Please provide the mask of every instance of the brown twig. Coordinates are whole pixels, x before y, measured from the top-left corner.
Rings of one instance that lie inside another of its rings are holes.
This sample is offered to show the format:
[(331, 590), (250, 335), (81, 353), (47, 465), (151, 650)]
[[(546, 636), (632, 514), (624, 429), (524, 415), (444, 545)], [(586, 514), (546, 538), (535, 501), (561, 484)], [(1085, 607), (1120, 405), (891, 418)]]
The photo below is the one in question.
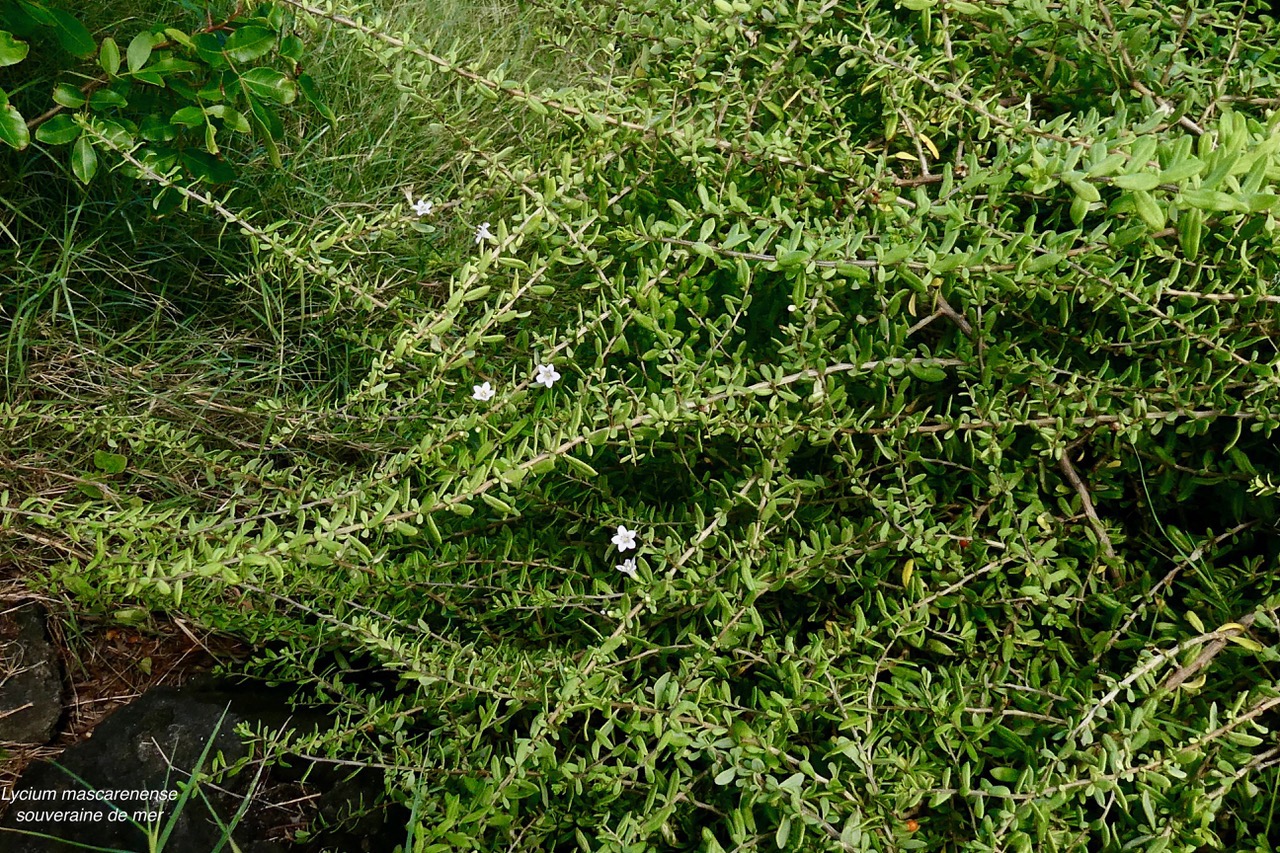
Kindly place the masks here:
[[(1230, 640), (1230, 636), (1221, 636), (1207, 643), (1200, 653), (1190, 664), (1180, 667), (1168, 677), (1163, 686), (1167, 690), (1174, 690), (1210, 664), (1213, 660), (1226, 646)], [(1256, 620), (1257, 611), (1240, 618), (1235, 624), (1245, 629)]]
[[(1083, 510), (1103, 547), (1106, 558), (1112, 561), (1116, 556), (1116, 552), (1103, 524), (1096, 511), (1087, 488), (1069, 458), (1070, 447), (1059, 456), (1058, 464), (1064, 476), (1080, 497)], [(1118, 574), (1113, 566), (1109, 566), (1109, 575), (1114, 583), (1119, 581)]]

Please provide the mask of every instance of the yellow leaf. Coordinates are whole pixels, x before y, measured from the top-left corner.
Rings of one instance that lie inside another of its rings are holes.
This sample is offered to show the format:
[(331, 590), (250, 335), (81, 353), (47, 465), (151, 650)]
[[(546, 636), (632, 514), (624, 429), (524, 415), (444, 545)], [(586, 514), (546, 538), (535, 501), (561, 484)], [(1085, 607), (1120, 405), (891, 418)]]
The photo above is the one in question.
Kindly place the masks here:
[(1237, 635), (1226, 638), (1230, 641), (1247, 649), (1256, 653), (1265, 650), (1262, 644), (1250, 637), (1242, 635)]
[(918, 138), (925, 146), (929, 151), (935, 160), (940, 159), (940, 153), (931, 139), (924, 134), (920, 134)]

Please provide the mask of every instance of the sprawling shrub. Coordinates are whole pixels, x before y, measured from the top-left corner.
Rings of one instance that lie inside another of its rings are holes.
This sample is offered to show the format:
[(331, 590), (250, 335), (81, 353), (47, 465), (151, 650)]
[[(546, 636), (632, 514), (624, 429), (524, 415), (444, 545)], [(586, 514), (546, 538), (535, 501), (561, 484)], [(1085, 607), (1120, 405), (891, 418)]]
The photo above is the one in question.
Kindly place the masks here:
[(283, 381), (235, 404), (181, 386), (138, 418), (146, 399), (17, 399), (0, 413), (6, 440), (94, 482), (97, 492), (9, 483), (2, 514), (12, 555), (82, 602), (131, 619), (166, 610), (261, 645), (252, 671), (342, 706), (347, 724), (294, 750), (391, 767), (395, 796), (414, 809), (411, 850), (890, 850), (1261, 849), (1278, 789), (1275, 498), (1263, 477), (1277, 470), (1280, 124), (1274, 20), (1238, 4), (959, 2), (528, 0), (518, 18), (545, 57), (569, 56), (560, 78), (504, 54), (401, 30), (371, 8), (287, 2), (317, 33), (377, 60), (366, 85), (388, 91), (441, 171), (432, 195), (303, 224), (227, 207), (256, 249), (243, 264), (281, 289), (285, 351), (318, 323), (349, 341), (367, 369), (350, 384)]

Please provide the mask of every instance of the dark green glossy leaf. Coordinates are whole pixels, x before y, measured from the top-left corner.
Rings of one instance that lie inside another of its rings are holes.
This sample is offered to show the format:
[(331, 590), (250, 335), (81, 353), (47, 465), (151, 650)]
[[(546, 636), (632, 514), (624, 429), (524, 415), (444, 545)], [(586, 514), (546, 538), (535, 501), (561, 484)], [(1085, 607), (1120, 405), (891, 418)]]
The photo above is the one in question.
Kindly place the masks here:
[(0, 107), (0, 141), (13, 148), (20, 150), (26, 148), (29, 143), (29, 132), (23, 117), (16, 107), (6, 104)]
[(280, 153), (272, 129), (268, 126), (267, 121), (273, 121), (278, 132), (282, 134), (283, 128), (277, 116), (250, 96), (246, 96), (250, 109), (248, 116), (258, 137), (262, 142), (269, 160), (275, 168), (280, 168), (282, 164)]
[(144, 69), (131, 74), (132, 78), (141, 82), (158, 87), (164, 87), (165, 83), (165, 79), (163, 75), (151, 69)]
[(195, 127), (205, 123), (205, 113), (201, 108), (193, 106), (189, 106), (177, 110), (170, 118), (171, 123), (187, 127)]
[(28, 54), (29, 50), (28, 44), (15, 38), (10, 32), (0, 30), (0, 67), (12, 65), (22, 61)]
[(86, 103), (86, 99), (80, 89), (75, 85), (68, 83), (60, 83), (55, 86), (52, 97), (55, 102), (62, 106), (74, 109), (81, 107)]
[(240, 79), (247, 93), (262, 100), (285, 105), (292, 103), (297, 96), (297, 85), (289, 77), (278, 71), (268, 68), (253, 68), (241, 75)]
[(236, 174), (233, 168), (224, 161), (203, 150), (193, 149), (185, 149), (180, 154), (181, 161), (186, 169), (199, 181), (214, 184), (230, 182), (235, 179)]
[(74, 141), (81, 134), (81, 129), (69, 115), (59, 114), (53, 116), (38, 126), (35, 133), (35, 137), (38, 141), (50, 144), (65, 144)]
[(145, 117), (142, 121), (139, 132), (143, 139), (153, 142), (165, 142), (172, 141), (177, 135), (178, 129), (174, 124), (164, 121), (160, 116), (152, 114)]
[(74, 175), (83, 183), (89, 183), (97, 172), (98, 166), (98, 160), (96, 152), (88, 137), (82, 136), (74, 144), (71, 156), (71, 165)]
[(191, 41), (198, 56), (213, 68), (225, 68), (227, 64), (227, 59), (223, 52), (223, 42), (215, 33), (201, 33), (192, 37)]
[(148, 66), (148, 70), (161, 75), (166, 75), (203, 71), (203, 67), (198, 63), (176, 57), (166, 54), (157, 58)]
[(283, 123), (274, 111), (251, 96), (247, 96), (246, 100), (250, 108), (251, 115), (259, 121), (265, 128), (269, 136), (274, 140), (282, 139), (284, 132)]
[(326, 102), (311, 76), (307, 74), (300, 74), (297, 83), (304, 96), (314, 109), (331, 124), (336, 124), (336, 116)]
[(121, 54), (118, 46), (113, 38), (107, 37), (102, 41), (99, 53), (99, 63), (105, 73), (110, 77), (114, 77), (118, 72), (121, 66)]
[(246, 133), (251, 130), (249, 123), (245, 116), (236, 110), (224, 104), (219, 104), (207, 108), (207, 113), (213, 117), (221, 119), (224, 127), (233, 131)]
[(276, 33), (264, 27), (253, 25), (247, 25), (235, 30), (228, 39), (224, 47), (225, 52), (236, 62), (249, 62), (270, 52), (276, 44)]
[(122, 108), (128, 105), (127, 98), (119, 92), (112, 89), (100, 89), (93, 92), (89, 97), (89, 105), (91, 109), (98, 110), (102, 110), (113, 107)]
[(97, 45), (92, 36), (82, 23), (68, 12), (58, 9), (52, 9), (48, 11), (52, 18), (55, 37), (63, 48), (74, 55), (81, 57), (89, 57), (96, 51)]
[(290, 35), (284, 37), (281, 41), (279, 52), (281, 56), (283, 56), (296, 62), (301, 61), (304, 51), (304, 46), (302, 41), (297, 35)]

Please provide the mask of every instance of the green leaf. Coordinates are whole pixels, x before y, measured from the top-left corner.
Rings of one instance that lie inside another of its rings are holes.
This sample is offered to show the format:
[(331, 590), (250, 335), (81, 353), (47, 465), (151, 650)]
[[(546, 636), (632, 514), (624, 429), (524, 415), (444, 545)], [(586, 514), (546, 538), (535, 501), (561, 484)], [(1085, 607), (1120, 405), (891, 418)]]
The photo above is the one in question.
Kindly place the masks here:
[(127, 106), (128, 102), (124, 95), (112, 89), (100, 89), (93, 92), (89, 97), (89, 105), (91, 109), (98, 110), (102, 110), (114, 107), (122, 108)]
[(125, 119), (124, 123), (107, 119), (103, 119), (99, 129), (111, 146), (121, 149), (129, 149), (135, 145), (134, 132), (138, 128), (135, 124)]
[(80, 57), (89, 57), (96, 51), (97, 46), (92, 36), (82, 23), (68, 12), (58, 9), (49, 10), (53, 24), (55, 37), (63, 48), (74, 55)]
[[(775, 843), (778, 849), (784, 849), (789, 841), (791, 830), (791, 819), (789, 815), (783, 815), (775, 834)], [(903, 0), (904, 6), (909, 0)]]
[(275, 112), (251, 96), (245, 96), (250, 109), (250, 115), (260, 123), (266, 131), (266, 135), (272, 140), (277, 140), (282, 138), (284, 134), (283, 124)]
[(230, 165), (209, 153), (201, 150), (191, 148), (182, 150), (180, 156), (183, 164), (194, 177), (201, 181), (211, 183), (226, 183), (235, 179), (236, 173)]
[(55, 103), (68, 108), (75, 109), (82, 107), (87, 102), (80, 89), (71, 83), (60, 83), (55, 86), (52, 97)]
[(1074, 197), (1070, 207), (1070, 216), (1072, 223), (1078, 226), (1082, 223), (1089, 210), (1089, 203), (1082, 197), (1078, 195)]
[(166, 28), (163, 33), (170, 40), (180, 45), (188, 50), (195, 50), (195, 44), (190, 36), (180, 30), (172, 28)]
[(127, 465), (127, 458), (123, 455), (106, 451), (99, 450), (94, 453), (93, 461), (96, 468), (110, 475), (118, 474), (124, 471)]
[(169, 119), (170, 123), (179, 125), (190, 128), (202, 125), (206, 120), (204, 111), (200, 108), (195, 106), (189, 106), (177, 110)]
[(1087, 170), (1086, 174), (1090, 177), (1104, 177), (1112, 174), (1127, 162), (1125, 155), (1121, 153), (1116, 153), (1103, 158)]
[(24, 150), (29, 143), (29, 132), (24, 119), (16, 107), (5, 103), (0, 109), (0, 141), (17, 150)]
[(93, 500), (100, 500), (105, 497), (105, 493), (98, 485), (90, 483), (78, 483), (76, 489), (84, 496)]
[(158, 87), (165, 87), (165, 80), (163, 75), (151, 69), (143, 69), (131, 74), (132, 78), (141, 82)]
[(1112, 179), (1112, 184), (1121, 189), (1140, 191), (1148, 191), (1157, 187), (1160, 183), (1159, 176), (1151, 172), (1139, 172), (1133, 174), (1121, 175)]
[(271, 51), (276, 41), (276, 33), (264, 27), (255, 25), (247, 25), (236, 29), (227, 40), (224, 50), (231, 59), (238, 62), (249, 62)]
[(12, 65), (22, 61), (28, 54), (29, 50), (28, 44), (15, 38), (12, 34), (6, 31), (0, 30), (0, 67)]
[(142, 138), (152, 142), (168, 142), (177, 137), (178, 128), (156, 115), (152, 114), (143, 118), (139, 130), (139, 134)]
[(1188, 260), (1194, 260), (1198, 253), (1202, 237), (1203, 223), (1203, 213), (1197, 208), (1188, 208), (1180, 212), (1178, 226), (1180, 243), (1184, 254)]
[(307, 74), (300, 74), (297, 80), (298, 85), (306, 99), (318, 113), (332, 125), (336, 125), (336, 116), (323, 97), (311, 76)]
[(225, 126), (232, 131), (248, 133), (251, 129), (250, 124), (243, 114), (223, 104), (219, 104), (205, 108), (208, 114), (222, 120)]
[(127, 66), (130, 72), (136, 72), (144, 66), (151, 55), (155, 43), (152, 33), (143, 31), (137, 34), (130, 42), (126, 52)]
[(281, 169), (282, 163), (279, 149), (271, 130), (263, 120), (259, 113), (265, 114), (276, 122), (282, 134), (284, 129), (276, 116), (251, 97), (245, 96), (251, 108), (248, 117), (257, 136), (263, 144), (269, 160), (274, 168)]
[(1160, 183), (1177, 183), (1200, 174), (1205, 169), (1206, 165), (1203, 161), (1190, 155), (1186, 160), (1173, 164), (1169, 168), (1162, 171), (1159, 177)]
[(72, 150), (71, 159), (72, 170), (77, 179), (86, 184), (90, 182), (96, 173), (98, 166), (98, 159), (93, 146), (88, 137), (82, 136), (75, 142)]
[(1070, 182), (1070, 186), (1077, 196), (1087, 203), (1094, 203), (1100, 201), (1100, 194), (1096, 186), (1087, 180), (1081, 179), (1077, 179)]
[(916, 378), (922, 381), (933, 383), (940, 382), (946, 379), (947, 375), (946, 371), (939, 367), (932, 365), (928, 365), (916, 363), (910, 363), (907, 370)]
[(121, 54), (118, 45), (112, 37), (105, 37), (102, 42), (99, 53), (99, 64), (109, 77), (114, 77), (118, 72), (121, 66)]
[(1273, 193), (1267, 192), (1259, 192), (1246, 195), (1241, 201), (1250, 213), (1256, 213), (1271, 211), (1276, 205), (1280, 197)]
[(281, 42), (279, 51), (280, 55), (297, 62), (301, 60), (304, 53), (304, 45), (301, 39), (295, 35), (284, 36)]
[(784, 269), (797, 267), (807, 263), (811, 256), (809, 252), (798, 250), (790, 250), (779, 254), (776, 260), (779, 267)]
[(1242, 210), (1244, 206), (1242, 202), (1227, 193), (1212, 190), (1196, 189), (1187, 189), (1182, 192), (1183, 199), (1194, 207), (1212, 211), (1223, 212)]
[(482, 500), (492, 508), (505, 515), (511, 515), (516, 514), (515, 508), (508, 503), (487, 492), (481, 494)]
[(585, 462), (569, 454), (565, 454), (562, 458), (572, 468), (591, 480), (599, 477), (599, 473), (591, 466)]
[(1132, 195), (1136, 211), (1146, 224), (1153, 230), (1159, 230), (1165, 226), (1165, 214), (1163, 210), (1149, 193), (1142, 191), (1135, 191)]
[(247, 93), (262, 99), (285, 105), (292, 103), (297, 96), (297, 87), (293, 80), (280, 72), (269, 68), (253, 68), (241, 75), (240, 80)]
[(197, 55), (213, 69), (227, 68), (227, 58), (222, 49), (223, 45), (216, 35), (209, 33), (199, 33), (190, 39)]
[(36, 128), (35, 136), (37, 140), (50, 144), (64, 144), (74, 141), (81, 134), (81, 129), (70, 116), (61, 113), (52, 117)]

